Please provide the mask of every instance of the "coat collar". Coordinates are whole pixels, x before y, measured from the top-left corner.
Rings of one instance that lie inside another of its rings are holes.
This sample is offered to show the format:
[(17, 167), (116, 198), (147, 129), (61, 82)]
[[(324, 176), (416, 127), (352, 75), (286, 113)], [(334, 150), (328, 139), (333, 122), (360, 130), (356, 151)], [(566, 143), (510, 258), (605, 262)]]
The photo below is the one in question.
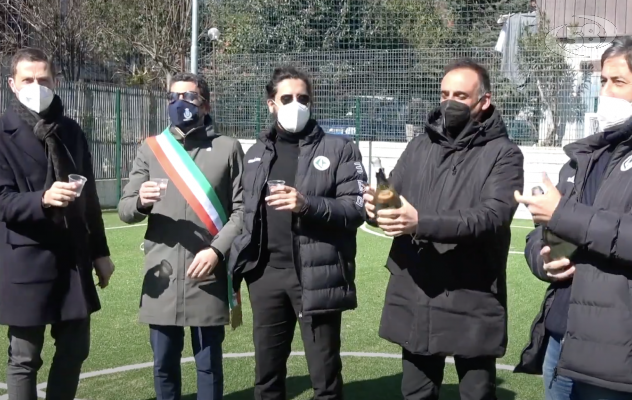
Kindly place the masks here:
[(26, 123), (22, 121), (16, 113), (9, 107), (2, 117), (4, 134), (7, 134), (20, 150), (46, 168), (48, 166), (48, 162), (43, 144), (37, 139), (32, 130)]
[[(301, 139), (299, 141), (299, 146), (309, 145), (320, 141), (325, 134), (322, 129), (314, 119), (310, 119), (301, 135)], [(260, 133), (258, 139), (266, 145), (266, 147), (273, 147), (273, 143), (276, 141), (277, 131), (276, 121), (269, 129)]]

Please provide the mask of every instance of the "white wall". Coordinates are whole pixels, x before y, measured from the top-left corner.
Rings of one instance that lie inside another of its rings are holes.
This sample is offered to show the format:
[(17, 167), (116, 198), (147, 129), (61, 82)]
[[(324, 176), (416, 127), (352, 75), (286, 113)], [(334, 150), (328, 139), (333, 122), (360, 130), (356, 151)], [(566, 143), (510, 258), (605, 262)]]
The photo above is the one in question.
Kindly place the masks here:
[[(525, 186), (525, 192), (530, 193), (533, 186), (542, 185), (542, 173), (546, 172), (554, 184), (557, 184), (558, 176), (561, 167), (568, 161), (568, 157), (566, 156), (561, 148), (521, 147), (524, 156)], [(369, 156), (374, 157), (380, 157), (383, 166), (387, 175), (388, 175), (397, 162), (407, 143), (373, 142), (366, 142), (362, 141), (360, 144), (360, 150), (363, 156), (364, 167), (368, 173), (369, 169)], [(515, 216), (516, 219), (531, 219), (530, 212), (521, 204)], [(246, 152), (254, 142), (254, 140), (241, 140), (244, 151)], [(375, 171), (371, 170), (370, 179), (372, 184), (375, 179)]]

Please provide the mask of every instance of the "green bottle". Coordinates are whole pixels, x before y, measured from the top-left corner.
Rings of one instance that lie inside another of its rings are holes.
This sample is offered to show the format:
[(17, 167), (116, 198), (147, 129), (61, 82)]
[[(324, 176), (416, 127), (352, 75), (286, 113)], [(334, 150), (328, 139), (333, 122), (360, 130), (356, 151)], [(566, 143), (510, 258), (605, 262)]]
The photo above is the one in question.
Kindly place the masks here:
[[(556, 235), (545, 225), (543, 227), (543, 241), (546, 246), (550, 247), (550, 257), (552, 260), (556, 260), (564, 258), (570, 259), (578, 247), (575, 245), (560, 238)], [(532, 195), (536, 196), (544, 194), (543, 188), (537, 186), (532, 189)]]

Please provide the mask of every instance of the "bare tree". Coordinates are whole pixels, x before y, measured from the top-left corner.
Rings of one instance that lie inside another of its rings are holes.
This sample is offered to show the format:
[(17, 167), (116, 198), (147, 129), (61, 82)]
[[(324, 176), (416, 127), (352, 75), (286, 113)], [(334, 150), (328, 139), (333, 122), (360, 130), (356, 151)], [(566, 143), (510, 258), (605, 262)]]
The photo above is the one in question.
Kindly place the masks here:
[(94, 39), (96, 35), (94, 22), (95, 18), (93, 3), (97, 0), (0, 0), (0, 16), (3, 20), (0, 24), (0, 51), (2, 55), (8, 55), (25, 46), (38, 47), (49, 53), (57, 64), (64, 79), (74, 81), (81, 79), (87, 62), (98, 48), (98, 44)]
[[(191, 11), (191, 0), (111, 0), (103, 10), (104, 14), (109, 13), (108, 17), (101, 19), (101, 30), (104, 35), (104, 40), (111, 44), (115, 44), (121, 49), (126, 49), (124, 56), (135, 60), (135, 66), (134, 71), (139, 71), (145, 75), (149, 74), (162, 83), (168, 85), (171, 76), (174, 72), (185, 69), (190, 47)], [(201, 32), (205, 31), (204, 24), (201, 20), (200, 27)]]

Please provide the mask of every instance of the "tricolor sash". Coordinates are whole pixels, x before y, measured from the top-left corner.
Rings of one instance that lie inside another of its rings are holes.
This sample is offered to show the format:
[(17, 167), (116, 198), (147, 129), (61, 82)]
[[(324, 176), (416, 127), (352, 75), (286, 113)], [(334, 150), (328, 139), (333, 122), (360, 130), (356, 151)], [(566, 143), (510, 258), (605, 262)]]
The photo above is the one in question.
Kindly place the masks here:
[[(169, 178), (211, 234), (215, 236), (228, 221), (225, 210), (213, 188), (194, 161), (179, 142), (172, 135), (167, 127), (160, 135), (147, 138), (147, 143)], [(228, 281), (229, 305), (231, 312), (231, 325), (235, 328), (241, 324), (241, 297), (239, 291), (235, 293), (232, 286), (232, 279), (231, 274), (227, 273)]]

